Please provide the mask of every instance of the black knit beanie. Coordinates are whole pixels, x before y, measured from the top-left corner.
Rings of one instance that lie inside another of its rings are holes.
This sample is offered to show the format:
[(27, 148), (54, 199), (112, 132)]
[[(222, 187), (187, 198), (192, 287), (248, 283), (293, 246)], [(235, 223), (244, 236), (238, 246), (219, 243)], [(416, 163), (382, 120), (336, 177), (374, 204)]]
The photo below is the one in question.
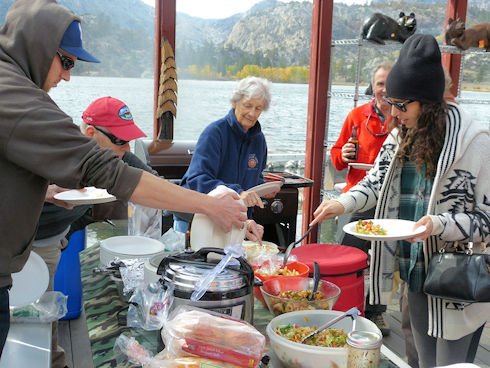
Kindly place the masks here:
[(398, 59), (388, 75), (386, 85), (387, 96), (393, 98), (431, 103), (435, 103), (442, 102), (445, 88), (445, 77), (441, 61), (441, 53), (436, 39), (432, 35), (414, 34), (406, 40), (401, 49)]

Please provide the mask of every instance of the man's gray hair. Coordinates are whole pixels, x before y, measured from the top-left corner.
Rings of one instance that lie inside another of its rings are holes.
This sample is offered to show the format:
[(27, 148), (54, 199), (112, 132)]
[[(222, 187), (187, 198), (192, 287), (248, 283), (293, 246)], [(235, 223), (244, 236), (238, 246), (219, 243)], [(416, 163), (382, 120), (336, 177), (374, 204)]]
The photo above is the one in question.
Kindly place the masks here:
[(393, 62), (385, 62), (380, 64), (373, 70), (371, 82), (372, 84), (374, 81), (374, 77), (378, 70), (382, 69), (385, 70), (390, 70), (393, 68), (394, 64)]
[(81, 133), (85, 135), (86, 130), (88, 126), (89, 125), (82, 120), (79, 125), (79, 126)]
[(235, 89), (231, 94), (230, 101), (233, 105), (239, 101), (244, 97), (250, 99), (263, 98), (265, 102), (263, 110), (265, 111), (269, 108), (271, 100), (270, 91), (271, 82), (266, 79), (252, 76), (249, 76), (239, 81)]

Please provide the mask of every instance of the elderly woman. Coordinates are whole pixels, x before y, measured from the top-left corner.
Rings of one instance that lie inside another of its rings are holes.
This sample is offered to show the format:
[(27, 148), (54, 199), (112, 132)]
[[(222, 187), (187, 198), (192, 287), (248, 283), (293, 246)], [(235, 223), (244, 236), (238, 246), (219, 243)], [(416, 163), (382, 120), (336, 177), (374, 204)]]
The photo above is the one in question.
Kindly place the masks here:
[[(386, 140), (373, 168), (361, 182), (336, 200), (326, 200), (315, 211), (313, 224), (345, 212), (363, 211), (376, 206), (376, 218), (394, 218), (416, 221), (415, 229), (423, 224), (427, 229), (415, 238), (397, 242), (373, 242), (370, 270), (371, 282), (371, 302), (387, 303), (397, 254), (401, 278), (408, 283), (408, 299), (410, 319), (420, 367), (432, 367), (473, 361), (484, 325), (490, 316), (490, 303), (455, 303), (426, 295), (423, 290), (428, 264), (434, 252), (454, 242), (468, 243), (471, 222), (475, 225), (474, 244), (487, 243), (490, 239), (490, 202), (488, 198), (490, 191), (490, 139), (489, 130), (479, 126), (457, 105), (443, 101), (445, 82), (439, 47), (433, 36), (417, 34), (408, 39), (402, 47), (399, 58), (388, 76), (386, 85), (387, 95), (386, 101), (392, 105), (392, 114), (398, 125)], [(474, 251), (480, 253), (486, 251), (478, 246)]]
[[(233, 106), (226, 116), (208, 125), (201, 134), (198, 140), (191, 163), (181, 182), (181, 186), (207, 194), (219, 185), (223, 185), (238, 192), (247, 207), (259, 206), (263, 207), (262, 201), (256, 193), (247, 189), (263, 183), (262, 171), (266, 168), (267, 154), (267, 145), (258, 120), (262, 112), (268, 109), (271, 101), (270, 92), (270, 82), (262, 78), (248, 77), (239, 81), (229, 100)], [(263, 227), (249, 219), (247, 229), (247, 235), (250, 240), (259, 240), (263, 233)], [(187, 230), (188, 224), (180, 218), (174, 218), (176, 230), (183, 232)], [(277, 193), (272, 193), (266, 197), (272, 197)], [(249, 218), (252, 213), (249, 209)]]

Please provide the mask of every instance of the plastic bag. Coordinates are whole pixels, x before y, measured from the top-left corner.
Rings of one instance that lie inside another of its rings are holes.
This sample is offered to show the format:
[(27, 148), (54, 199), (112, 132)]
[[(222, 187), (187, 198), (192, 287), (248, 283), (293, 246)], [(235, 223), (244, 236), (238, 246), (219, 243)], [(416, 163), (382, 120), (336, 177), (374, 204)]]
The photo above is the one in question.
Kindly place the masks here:
[(139, 205), (129, 202), (128, 203), (128, 235), (135, 236), (143, 236), (159, 240), (161, 236), (162, 222), (162, 212), (161, 210)]
[(24, 322), (45, 323), (53, 322), (65, 316), (67, 312), (67, 296), (60, 292), (56, 291), (47, 291), (37, 301), (26, 306), (18, 308), (11, 308), (10, 315), (11, 322), (15, 322), (20, 323)]
[(202, 297), (216, 277), (219, 274), (224, 270), (228, 263), (232, 263), (233, 259), (244, 257), (245, 253), (245, 249), (242, 245), (238, 243), (234, 243), (226, 246), (224, 250), (225, 255), (219, 263), (212, 269), (200, 279), (198, 283), (196, 283), (194, 291), (190, 299), (194, 302), (198, 301)]
[(156, 355), (153, 359), (148, 366), (148, 368), (201, 368), (205, 367), (214, 368), (240, 368), (240, 366), (234, 364), (223, 362), (217, 360), (200, 357), (181, 357), (173, 358), (169, 359), (164, 356)]
[(163, 325), (167, 318), (173, 299), (174, 286), (170, 285), (167, 289), (159, 283), (155, 282), (136, 289), (129, 300), (129, 305), (128, 309), (127, 322), (127, 327), (138, 327), (147, 330), (159, 330)]
[[(257, 258), (253, 264), (254, 272), (261, 274), (263, 276), (272, 276), (276, 275), (283, 266), (284, 254), (280, 254), (278, 255), (274, 255), (262, 258)], [(290, 255), (286, 265), (297, 261), (297, 257), (294, 255)]]
[(272, 243), (273, 242), (262, 241), (262, 245), (257, 242), (245, 241), (242, 243), (245, 248), (247, 261), (252, 265), (261, 265), (264, 261), (269, 259), (279, 253), (279, 250), (276, 244)]
[(116, 340), (113, 349), (115, 358), (118, 366), (123, 363), (127, 361), (133, 364), (137, 364), (147, 368), (153, 357), (152, 353), (142, 347), (136, 339), (128, 336), (122, 333)]
[(124, 259), (119, 261), (125, 266), (121, 265), (119, 269), (123, 285), (122, 294), (127, 295), (143, 285), (144, 285), (144, 265), (145, 261), (140, 259)]
[(178, 357), (197, 356), (214, 359), (249, 368), (258, 366), (265, 350), (266, 338), (251, 325), (244, 321), (231, 318), (220, 314), (186, 305), (180, 305), (173, 311), (161, 332), (165, 348), (162, 355), (169, 359)]
[(152, 353), (139, 344), (137, 340), (131, 337), (121, 334), (116, 340), (113, 350), (114, 350), (114, 355), (118, 366), (128, 361), (133, 364), (139, 365), (145, 368), (200, 368), (204, 367), (223, 368), (239, 368), (239, 366), (210, 359), (199, 357), (187, 357), (167, 358), (162, 352), (153, 357), (152, 358)]
[(185, 233), (176, 232), (172, 227), (166, 233), (161, 236), (160, 240), (165, 246), (165, 250), (171, 252), (181, 252), (185, 250)]

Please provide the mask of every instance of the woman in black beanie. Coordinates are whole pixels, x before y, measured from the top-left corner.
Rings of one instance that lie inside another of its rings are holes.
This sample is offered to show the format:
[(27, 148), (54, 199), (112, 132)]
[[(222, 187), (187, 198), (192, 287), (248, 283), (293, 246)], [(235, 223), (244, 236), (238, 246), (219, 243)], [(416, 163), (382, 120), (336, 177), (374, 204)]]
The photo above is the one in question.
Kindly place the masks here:
[(398, 59), (387, 78), (387, 102), (392, 105), (392, 115), (398, 125), (386, 140), (376, 160), (375, 165), (361, 182), (335, 200), (326, 200), (315, 210), (313, 224), (344, 213), (364, 211), (376, 206), (376, 218), (401, 219), (416, 221), (415, 228), (423, 225), (427, 229), (415, 238), (399, 241), (373, 242), (370, 269), (371, 304), (386, 304), (391, 291), (396, 261), (402, 279), (407, 282), (410, 318), (420, 367), (432, 367), (473, 361), (485, 323), (490, 317), (490, 303), (454, 303), (426, 295), (422, 290), (428, 265), (433, 253), (449, 244), (468, 242), (470, 223), (475, 224), (474, 241), (474, 253), (482, 253), (486, 250), (477, 245), (489, 242), (490, 238), (490, 136), (489, 130), (476, 124), (458, 105), (443, 100), (445, 81), (439, 46), (433, 36), (417, 34), (410, 37), (403, 45)]

